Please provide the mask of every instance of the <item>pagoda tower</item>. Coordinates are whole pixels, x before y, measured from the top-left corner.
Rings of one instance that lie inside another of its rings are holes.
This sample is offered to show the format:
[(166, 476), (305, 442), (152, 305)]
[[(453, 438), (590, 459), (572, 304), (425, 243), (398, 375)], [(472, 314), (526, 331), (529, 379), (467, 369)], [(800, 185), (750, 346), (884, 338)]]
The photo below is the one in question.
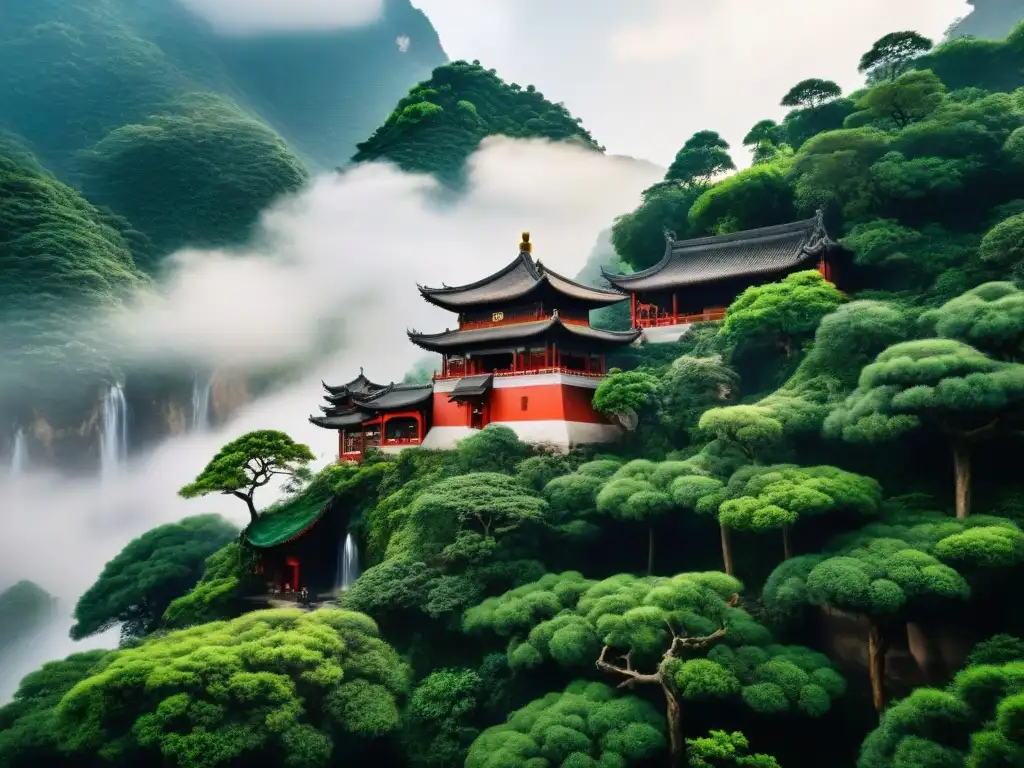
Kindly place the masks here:
[(451, 448), (464, 437), (492, 423), (508, 426), (526, 442), (548, 444), (564, 450), (579, 444), (606, 442), (616, 438), (619, 429), (592, 408), (593, 393), (606, 373), (606, 353), (634, 342), (642, 332), (638, 329), (618, 333), (590, 327), (589, 311), (626, 300), (627, 294), (584, 286), (552, 271), (533, 259), (529, 233), (524, 233), (517, 257), (504, 268), (477, 282), (457, 287), (418, 288), (425, 301), (457, 314), (458, 328), (432, 334), (409, 332), (409, 339), (419, 347), (442, 355), (442, 369), (434, 378), (431, 428), (421, 444), (428, 448)]
[(367, 448), (374, 448), (386, 453), (395, 453), (408, 447), (420, 445), (430, 424), (431, 385), (377, 384), (368, 379), (361, 369), (359, 376), (346, 384), (332, 386), (324, 383), (326, 405), (320, 405), (323, 416), (310, 416), (309, 421), (318, 427), (338, 431), (339, 437), (338, 461), (362, 461)]

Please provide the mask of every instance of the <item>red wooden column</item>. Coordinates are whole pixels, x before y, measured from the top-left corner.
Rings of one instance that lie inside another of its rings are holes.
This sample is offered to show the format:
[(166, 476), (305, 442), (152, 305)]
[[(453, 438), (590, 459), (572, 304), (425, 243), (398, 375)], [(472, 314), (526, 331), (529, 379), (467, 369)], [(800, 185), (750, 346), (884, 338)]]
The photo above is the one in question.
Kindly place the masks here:
[(286, 565), (292, 568), (291, 580), (291, 584), (293, 591), (299, 591), (300, 579), (300, 561), (296, 558), (286, 558)]
[(672, 303), (673, 325), (678, 324), (678, 297), (677, 293), (673, 292), (672, 297)]
[(631, 292), (630, 297), (631, 304), (630, 302), (631, 321), (633, 329), (638, 327), (636, 313), (636, 294)]

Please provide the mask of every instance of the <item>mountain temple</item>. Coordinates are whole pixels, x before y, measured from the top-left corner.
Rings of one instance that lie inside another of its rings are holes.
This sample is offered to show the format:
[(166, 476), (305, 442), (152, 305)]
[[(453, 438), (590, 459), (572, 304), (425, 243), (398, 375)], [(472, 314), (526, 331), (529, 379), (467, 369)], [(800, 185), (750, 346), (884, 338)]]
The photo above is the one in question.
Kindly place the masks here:
[(819, 211), (814, 218), (725, 235), (677, 241), (673, 233), (666, 233), (666, 247), (662, 259), (653, 267), (628, 275), (612, 274), (602, 270), (602, 274), (611, 285), (630, 296), (632, 328), (643, 330), (645, 342), (676, 341), (692, 323), (722, 320), (729, 305), (748, 287), (777, 281), (799, 270), (816, 269), (829, 281), (836, 283), (847, 255), (845, 249), (829, 237), (824, 224), (823, 212)]
[(592, 408), (593, 392), (607, 373), (606, 353), (637, 341), (640, 329), (615, 332), (591, 327), (589, 312), (627, 299), (623, 293), (584, 286), (549, 269), (533, 258), (529, 233), (524, 233), (517, 257), (500, 271), (463, 287), (418, 288), (427, 302), (457, 314), (457, 328), (437, 333), (408, 332), (409, 339), (420, 348), (441, 354), (441, 367), (429, 385), (376, 385), (363, 375), (341, 386), (325, 385), (327, 405), (322, 405), (323, 416), (309, 417), (314, 425), (339, 431), (339, 460), (359, 460), (367, 447), (396, 450), (412, 445), (445, 449), (490, 424), (506, 425), (527, 442), (548, 444), (565, 451), (574, 445), (612, 441), (619, 429)]
[(324, 416), (310, 416), (310, 422), (325, 429), (336, 429), (339, 433), (339, 460), (361, 460), (366, 448), (376, 448), (386, 452), (395, 452), (409, 446), (421, 444), (430, 425), (430, 403), (433, 392), (433, 385), (374, 384), (360, 371), (359, 376), (346, 384), (334, 386), (324, 384), (326, 405), (320, 405)]
[[(533, 257), (529, 233), (524, 233), (517, 257), (502, 269), (474, 283), (453, 287), (418, 287), (424, 301), (456, 314), (457, 326), (438, 333), (407, 332), (412, 344), (440, 355), (440, 368), (427, 385), (375, 384), (362, 374), (344, 385), (325, 385), (323, 416), (310, 416), (312, 424), (339, 432), (339, 460), (360, 461), (369, 447), (392, 453), (412, 445), (445, 450), (491, 423), (509, 427), (524, 441), (566, 450), (576, 445), (613, 441), (620, 429), (592, 408), (593, 393), (607, 373), (606, 354), (640, 340), (650, 342), (677, 341), (694, 322), (723, 320), (728, 306), (748, 287), (773, 282), (801, 270), (816, 269), (832, 283), (844, 269), (849, 253), (828, 236), (820, 210), (814, 218), (731, 234), (678, 241), (667, 232), (664, 256), (654, 267), (625, 276), (601, 271), (613, 290), (585, 286), (551, 270)], [(631, 304), (631, 331), (608, 331), (590, 326), (590, 312), (628, 299)]]

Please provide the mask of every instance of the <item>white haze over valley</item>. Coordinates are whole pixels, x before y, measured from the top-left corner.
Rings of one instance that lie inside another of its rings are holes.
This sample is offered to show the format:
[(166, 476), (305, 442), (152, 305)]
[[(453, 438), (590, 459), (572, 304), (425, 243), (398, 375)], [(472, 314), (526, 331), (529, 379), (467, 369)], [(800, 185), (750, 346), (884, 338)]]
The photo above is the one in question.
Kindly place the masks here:
[(321, 31), (363, 26), (377, 20), (383, 9), (383, 0), (180, 0), (183, 4), (207, 20), (223, 35), (254, 35), (277, 32)]
[[(258, 427), (282, 430), (312, 447), (321, 465), (335, 458), (337, 433), (316, 428), (306, 420), (322, 400), (321, 379), (337, 383), (356, 376), (361, 365), (375, 381), (399, 380), (424, 353), (407, 340), (406, 329), (439, 331), (454, 323), (453, 316), (422, 301), (415, 284), (468, 283), (500, 268), (516, 256), (522, 231), (531, 231), (535, 257), (569, 277), (578, 273), (600, 233), (618, 214), (636, 207), (641, 190), (660, 178), (663, 169), (566, 145), (496, 138), (487, 140), (471, 162), (467, 196), (448, 209), (430, 200), (436, 182), (379, 164), (315, 179), (307, 189), (266, 211), (261, 234), (251, 252), (189, 251), (176, 255), (174, 271), (158, 298), (144, 297), (130, 314), (112, 319), (124, 347), (141, 362), (183, 357), (196, 364), (242, 367), (306, 360), (305, 374), (289, 386), (242, 409), (222, 428), (168, 440), (147, 455), (133, 457), (124, 471), (103, 481), (69, 480), (50, 475), (0, 476), (0, 505), (5, 525), (0, 562), (0, 590), (21, 579), (31, 579), (61, 599), (66, 614), (108, 561), (131, 539), (160, 524), (207, 512), (221, 513), (243, 526), (248, 517), (241, 501), (220, 495), (186, 502), (176, 496), (225, 442)], [(19, 676), (47, 660), (90, 647), (114, 647), (117, 631), (76, 645), (65, 636), (71, 622), (65, 614), (55, 635), (40, 640), (12, 669), (0, 670), (0, 702), (12, 693)], [(328, 340), (340, 342), (332, 356), (315, 355)], [(273, 500), (273, 490), (263, 488), (257, 502), (264, 507)]]

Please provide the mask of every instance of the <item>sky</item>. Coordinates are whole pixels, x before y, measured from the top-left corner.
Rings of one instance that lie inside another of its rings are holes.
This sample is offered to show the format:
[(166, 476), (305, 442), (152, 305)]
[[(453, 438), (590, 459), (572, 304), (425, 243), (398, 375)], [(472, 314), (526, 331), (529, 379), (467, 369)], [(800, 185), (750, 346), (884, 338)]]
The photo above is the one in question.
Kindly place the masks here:
[(749, 128), (762, 118), (780, 119), (786, 112), (778, 103), (793, 84), (812, 76), (836, 81), (848, 92), (864, 83), (856, 68), (860, 55), (885, 33), (909, 28), (938, 40), (950, 23), (970, 9), (962, 0), (615, 0), (412, 0), (431, 19), (451, 59), (478, 59), (507, 81), (534, 85), (552, 101), (562, 101), (610, 152), (629, 155), (668, 165), (687, 138), (700, 129), (718, 130), (732, 146), (734, 158), (741, 167), (749, 162), (741, 141)]
[[(732, 146), (734, 159), (741, 168), (750, 163), (741, 141), (750, 127), (763, 118), (781, 119), (786, 110), (778, 103), (792, 85), (811, 76), (836, 81), (848, 92), (864, 84), (856, 66), (862, 53), (887, 32), (912, 29), (939, 41), (950, 24), (971, 9), (963, 0), (638, 0), (410, 0), (431, 19), (450, 58), (480, 61), (507, 81), (534, 85), (552, 101), (564, 103), (611, 153), (641, 157), (666, 167), (687, 138), (700, 129), (718, 130)], [(385, 0), (182, 0), (228, 34), (257, 34), (270, 31), (319, 30), (363, 25), (377, 18)]]
[(180, 0), (183, 4), (205, 17), (222, 33), (232, 35), (249, 35), (280, 31), (308, 31), (362, 26), (378, 18), (383, 8), (383, 0)]

